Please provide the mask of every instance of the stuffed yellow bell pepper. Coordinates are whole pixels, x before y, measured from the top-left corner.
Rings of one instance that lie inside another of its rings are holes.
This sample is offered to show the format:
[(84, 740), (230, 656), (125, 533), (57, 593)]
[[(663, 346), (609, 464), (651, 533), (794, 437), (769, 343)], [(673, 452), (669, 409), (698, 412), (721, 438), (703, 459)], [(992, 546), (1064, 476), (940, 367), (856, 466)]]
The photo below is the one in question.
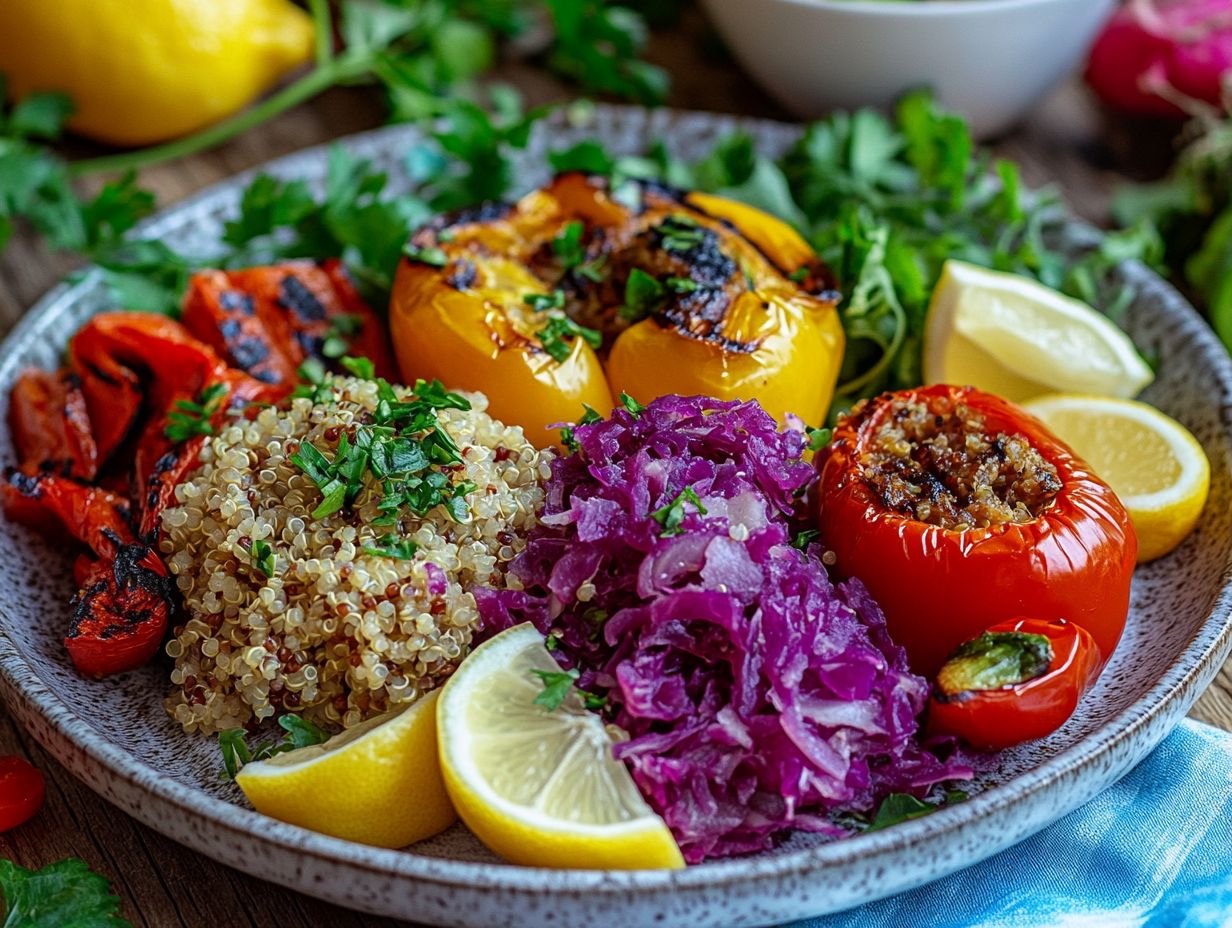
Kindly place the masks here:
[(396, 276), (390, 311), (392, 337), (404, 378), (439, 379), (450, 387), (485, 392), (495, 418), (524, 427), (530, 440), (544, 446), (557, 442), (556, 424), (577, 421), (586, 405), (605, 414), (623, 392), (644, 403), (664, 394), (702, 394), (724, 399), (755, 399), (781, 421), (790, 411), (812, 425), (824, 421), (839, 370), (844, 344), (833, 277), (791, 227), (756, 209), (711, 195), (681, 192), (657, 184), (627, 181), (613, 188), (606, 179), (569, 172), (511, 206), (493, 204), (439, 218), (414, 234)]

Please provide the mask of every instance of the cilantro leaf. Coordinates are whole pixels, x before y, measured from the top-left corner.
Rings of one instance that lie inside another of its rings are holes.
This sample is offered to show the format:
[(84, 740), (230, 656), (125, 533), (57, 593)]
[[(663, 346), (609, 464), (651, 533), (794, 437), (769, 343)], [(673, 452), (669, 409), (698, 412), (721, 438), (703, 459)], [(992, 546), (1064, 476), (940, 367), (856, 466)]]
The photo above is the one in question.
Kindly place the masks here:
[(218, 734), (218, 742), (223, 760), (223, 770), (220, 774), (220, 779), (233, 779), (244, 765), (305, 747), (321, 744), (330, 739), (330, 734), (301, 716), (288, 713), (278, 717), (278, 725), (286, 733), (280, 738), (267, 739), (250, 748), (247, 741), (247, 732), (242, 728), (224, 730)]
[(272, 577), (274, 572), (274, 559), (273, 550), (269, 543), (263, 540), (254, 540), (251, 546), (250, 555), (253, 566), (268, 577)]
[(195, 401), (180, 400), (176, 402), (173, 410), (168, 415), (164, 430), (165, 436), (173, 442), (181, 442), (198, 435), (214, 435), (214, 428), (210, 420), (219, 409), (228, 391), (226, 384), (219, 382), (205, 387)]
[(362, 551), (369, 555), (406, 560), (413, 559), (418, 548), (414, 541), (391, 534), (386, 534), (377, 539), (371, 544), (363, 546)]
[(637, 58), (646, 43), (647, 31), (644, 19), (628, 7), (609, 5), (601, 0), (545, 0), (555, 27), (555, 41), (548, 54), (548, 64), (555, 71), (578, 82), (584, 91), (610, 93), (644, 104), (658, 104), (665, 98), (669, 82), (666, 72)]
[(883, 799), (866, 830), (870, 832), (880, 830), (902, 822), (925, 816), (935, 811), (939, 806), (926, 803), (908, 794), (892, 793)]
[(570, 344), (576, 337), (580, 337), (596, 350), (602, 346), (602, 334), (596, 330), (582, 326), (566, 315), (552, 315), (537, 333), (541, 348), (557, 362), (563, 362), (567, 360), (572, 350)]
[(792, 546), (802, 551), (806, 551), (810, 545), (819, 538), (820, 532), (815, 529), (808, 529), (796, 533), (791, 542)]
[(37, 871), (25, 869), (8, 860), (0, 859), (0, 892), (3, 896), (4, 925), (13, 928), (131, 928), (131, 924), (120, 916), (119, 899), (111, 893), (108, 880), (91, 871), (85, 862), (77, 858), (68, 858), (48, 865)]
[(700, 515), (705, 515), (707, 511), (697, 494), (691, 487), (686, 487), (670, 502), (650, 513), (650, 517), (660, 524), (664, 528), (660, 533), (660, 537), (670, 537), (683, 533), (683, 522), (686, 514), (685, 503), (691, 504), (696, 512)]
[(357, 357), (345, 356), (338, 359), (341, 366), (358, 379), (367, 380), (372, 380), (376, 378), (374, 361), (366, 357)]
[(641, 320), (651, 313), (665, 299), (666, 289), (658, 279), (639, 268), (632, 268), (626, 282), (624, 296), (624, 302), (619, 311), (621, 317), (631, 322)]
[(571, 669), (567, 671), (546, 671), (532, 668), (531, 673), (538, 677), (542, 684), (542, 691), (533, 699), (533, 704), (544, 706), (549, 712), (557, 710), (568, 695), (574, 684), (580, 675), (578, 669)]
[(622, 391), (619, 396), (619, 400), (623, 408), (635, 418), (639, 417), (646, 407), (627, 393)]
[(536, 293), (528, 293), (523, 296), (523, 302), (535, 311), (540, 312), (552, 309), (562, 309), (565, 304), (565, 294), (563, 290), (557, 289), (548, 294)]
[(833, 437), (833, 430), (828, 428), (816, 428), (808, 430), (808, 449), (815, 453), (828, 445)]
[(566, 223), (552, 241), (552, 248), (563, 268), (567, 270), (575, 268), (583, 262), (586, 253), (582, 241), (584, 230), (584, 224), (580, 221), (575, 220)]

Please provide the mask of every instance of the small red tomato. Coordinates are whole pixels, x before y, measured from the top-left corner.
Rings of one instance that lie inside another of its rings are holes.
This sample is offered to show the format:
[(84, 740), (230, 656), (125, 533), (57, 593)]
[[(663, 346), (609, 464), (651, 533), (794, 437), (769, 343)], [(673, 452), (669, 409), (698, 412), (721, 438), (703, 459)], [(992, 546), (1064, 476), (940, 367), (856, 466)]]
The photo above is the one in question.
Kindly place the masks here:
[(45, 796), (45, 781), (43, 775), (25, 759), (15, 756), (0, 757), (0, 832), (7, 831), (29, 820), (42, 806)]

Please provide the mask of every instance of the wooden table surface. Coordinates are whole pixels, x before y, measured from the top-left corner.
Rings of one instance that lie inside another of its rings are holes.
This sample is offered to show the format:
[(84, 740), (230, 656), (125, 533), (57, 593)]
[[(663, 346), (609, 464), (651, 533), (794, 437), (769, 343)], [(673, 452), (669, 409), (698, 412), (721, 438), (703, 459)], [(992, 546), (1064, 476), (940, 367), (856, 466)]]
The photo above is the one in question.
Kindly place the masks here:
[[(110, 880), (131, 923), (152, 928), (210, 928), (240, 926), (294, 928), (382, 928), (400, 923), (354, 914), (232, 870), (180, 846), (107, 805), (53, 760), (0, 709), (0, 754), (24, 754), (48, 775), (47, 805), (33, 821), (0, 837), (0, 855), (32, 869), (68, 856), (79, 856)], [(1077, 83), (1070, 83), (1042, 104), (1019, 130), (995, 146), (997, 153), (1020, 161), (1030, 184), (1058, 186), (1076, 214), (1104, 223), (1111, 191), (1128, 177), (1147, 177), (1159, 170), (1168, 149), (1167, 135), (1154, 128), (1110, 123)], [(208, 184), (282, 154), (381, 123), (381, 107), (376, 92), (352, 89), (332, 92), (216, 150), (146, 171), (141, 178), (165, 206)], [(651, 58), (675, 73), (671, 106), (786, 118), (785, 114), (741, 75), (735, 66), (706, 53), (700, 21), (690, 14), (681, 29), (652, 38)], [(29, 238), (19, 235), (0, 259), (0, 334), (5, 333), (45, 290), (76, 265), (74, 259), (49, 254)], [(520, 88), (531, 104), (568, 98), (568, 91), (538, 71), (518, 63), (506, 63), (498, 76)], [(1232, 730), (1232, 662), (1194, 707), (1190, 716)]]

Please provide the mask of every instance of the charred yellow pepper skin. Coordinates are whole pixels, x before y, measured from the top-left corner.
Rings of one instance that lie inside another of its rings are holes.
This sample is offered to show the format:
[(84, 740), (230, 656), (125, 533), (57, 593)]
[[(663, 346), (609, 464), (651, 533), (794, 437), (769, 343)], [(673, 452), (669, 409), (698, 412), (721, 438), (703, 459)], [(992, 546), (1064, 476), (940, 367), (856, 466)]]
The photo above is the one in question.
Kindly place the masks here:
[(547, 294), (542, 285), (528, 271), (510, 262), (496, 262), (497, 268), (485, 267), (493, 285), (469, 292), (437, 286), (435, 268), (404, 260), (399, 268), (391, 300), (390, 321), (398, 363), (406, 382), (437, 379), (448, 387), (485, 393), (489, 401), (488, 412), (503, 423), (521, 425), (529, 441), (540, 447), (549, 447), (560, 440), (555, 424), (575, 421), (585, 405), (605, 412), (613, 406), (604, 371), (593, 349), (581, 337), (572, 340), (568, 357), (561, 363), (534, 346), (535, 325), (524, 323), (525, 309), (509, 303), (511, 297), (520, 304), (525, 293)]
[[(558, 442), (557, 423), (577, 421), (587, 406), (606, 415), (623, 391), (643, 403), (665, 394), (702, 394), (724, 399), (757, 400), (781, 422), (792, 412), (812, 425), (825, 421), (845, 347), (833, 277), (794, 229), (757, 209), (707, 194), (687, 194), (653, 184), (638, 187), (635, 202), (601, 178), (566, 173), (512, 206), (492, 206), (444, 217), (416, 233), (395, 282), (390, 311), (392, 337), (405, 380), (438, 378), (449, 387), (486, 393), (494, 417), (523, 427), (529, 439), (543, 446)], [(627, 283), (635, 273), (652, 292), (638, 301)]]
[[(733, 353), (705, 341), (682, 338), (652, 319), (642, 320), (617, 337), (605, 367), (614, 395), (625, 392), (644, 404), (666, 393), (709, 395), (722, 400), (755, 399), (781, 423), (792, 412), (811, 424), (824, 422), (832, 398), (845, 336), (834, 312), (817, 318), (790, 300), (769, 300), (765, 313), (776, 327), (764, 336), (754, 354)], [(748, 294), (740, 299), (757, 299)]]

